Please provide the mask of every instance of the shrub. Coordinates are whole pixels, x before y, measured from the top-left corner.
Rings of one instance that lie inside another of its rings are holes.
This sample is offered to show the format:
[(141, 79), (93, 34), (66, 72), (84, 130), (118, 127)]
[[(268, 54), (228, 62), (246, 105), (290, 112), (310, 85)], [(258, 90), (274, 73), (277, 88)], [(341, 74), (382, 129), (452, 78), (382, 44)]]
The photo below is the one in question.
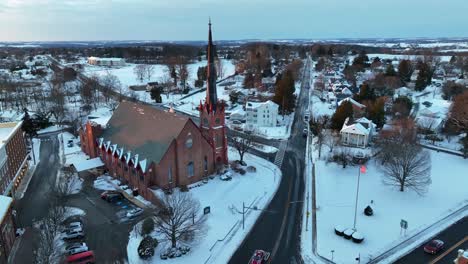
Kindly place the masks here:
[(188, 185), (182, 185), (179, 187), (181, 192), (188, 192), (189, 190), (187, 186)]
[(138, 246), (138, 253), (140, 257), (140, 258), (147, 259), (153, 256), (155, 251), (155, 247), (157, 247), (158, 243), (157, 239), (153, 238), (149, 236), (145, 236)]
[(154, 222), (153, 218), (149, 217), (143, 221), (141, 231), (142, 235), (149, 235), (154, 229)]

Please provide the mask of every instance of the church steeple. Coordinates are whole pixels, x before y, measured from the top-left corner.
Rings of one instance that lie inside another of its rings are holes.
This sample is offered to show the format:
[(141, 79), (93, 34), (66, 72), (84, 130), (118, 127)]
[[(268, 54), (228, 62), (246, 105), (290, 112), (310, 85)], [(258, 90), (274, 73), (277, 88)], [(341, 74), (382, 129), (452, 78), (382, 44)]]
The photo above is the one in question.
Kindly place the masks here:
[(216, 111), (217, 101), (218, 101), (217, 97), (216, 84), (216, 73), (214, 61), (215, 53), (215, 46), (212, 41), (211, 19), (209, 19), (209, 31), (207, 51), (207, 80), (206, 101), (207, 105), (214, 111)]

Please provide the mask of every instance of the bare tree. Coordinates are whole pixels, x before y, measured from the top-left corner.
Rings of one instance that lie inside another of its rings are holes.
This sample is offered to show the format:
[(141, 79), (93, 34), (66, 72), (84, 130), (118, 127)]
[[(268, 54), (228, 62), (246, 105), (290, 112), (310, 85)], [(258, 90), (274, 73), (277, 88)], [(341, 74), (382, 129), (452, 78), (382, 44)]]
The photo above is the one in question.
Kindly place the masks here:
[(65, 104), (65, 95), (62, 89), (58, 86), (54, 86), (50, 92), (50, 96), (49, 100), (51, 104), (50, 109), (50, 111), (59, 125), (61, 125), (65, 119), (68, 110)]
[(225, 69), (223, 60), (220, 58), (219, 57), (216, 61), (216, 68), (217, 76), (220, 80), (221, 79), (224, 77), (225, 73)]
[(136, 75), (136, 79), (140, 81), (141, 82), (143, 82), (145, 78), (146, 75), (147, 77), (147, 73), (146, 68), (144, 64), (139, 64), (134, 67), (134, 74)]
[(244, 154), (250, 149), (252, 148), (253, 144), (252, 140), (253, 138), (252, 134), (253, 132), (250, 133), (245, 135), (246, 136), (240, 137), (231, 137), (231, 140), (230, 140), (232, 144), (237, 151), (239, 155), (240, 159), (240, 163), (243, 163)]
[(155, 70), (155, 66), (154, 65), (146, 64), (144, 69), (145, 69), (145, 75), (148, 82), (149, 82), (154, 74)]
[(388, 151), (387, 155), (388, 158), (382, 167), (384, 174), (383, 180), (384, 184), (395, 186), (398, 186), (400, 191), (403, 192), (407, 187), (416, 191), (419, 195), (427, 191), (427, 187), (431, 184), (431, 179), (430, 175), (431, 167), (430, 155), (419, 146), (411, 144), (401, 144), (393, 142), (383, 150)]
[(205, 230), (205, 225), (206, 219), (202, 213), (201, 215), (201, 210), (200, 203), (192, 197), (190, 193), (180, 191), (170, 195), (166, 195), (162, 201), (162, 206), (163, 210), (159, 213), (155, 219), (155, 227), (157, 232), (167, 238), (171, 243), (171, 247), (176, 247), (179, 241), (186, 242), (191, 241), (198, 235), (202, 234)]
[(339, 137), (337, 133), (332, 130), (326, 130), (324, 133), (324, 144), (329, 147), (329, 152), (333, 152), (334, 148), (339, 142)]
[(117, 91), (121, 91), (121, 85), (120, 81), (116, 75), (113, 75), (109, 70), (103, 77), (101, 80), (101, 91), (102, 95), (104, 98), (106, 103), (108, 103), (111, 98), (115, 93)]

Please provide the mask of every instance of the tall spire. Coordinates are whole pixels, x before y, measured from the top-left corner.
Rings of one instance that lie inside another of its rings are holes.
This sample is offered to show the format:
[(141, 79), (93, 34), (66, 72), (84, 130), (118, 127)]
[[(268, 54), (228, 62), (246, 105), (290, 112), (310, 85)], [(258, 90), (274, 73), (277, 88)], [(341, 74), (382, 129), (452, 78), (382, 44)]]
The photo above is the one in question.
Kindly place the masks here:
[(210, 105), (214, 112), (215, 110), (216, 112), (217, 97), (216, 84), (216, 74), (214, 62), (215, 52), (215, 46), (213, 45), (212, 38), (211, 23), (211, 19), (209, 19), (209, 31), (207, 51), (207, 80), (206, 103)]

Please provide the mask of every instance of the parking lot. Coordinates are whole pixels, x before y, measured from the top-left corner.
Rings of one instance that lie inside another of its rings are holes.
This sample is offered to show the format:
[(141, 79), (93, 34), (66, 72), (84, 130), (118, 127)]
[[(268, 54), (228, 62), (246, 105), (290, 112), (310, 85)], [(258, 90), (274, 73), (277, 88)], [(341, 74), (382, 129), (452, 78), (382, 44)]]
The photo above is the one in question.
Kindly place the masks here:
[(150, 213), (146, 212), (139, 216), (129, 219), (126, 215), (128, 211), (137, 207), (124, 198), (124, 199), (111, 203), (104, 200), (100, 196), (103, 190), (98, 190), (93, 187), (93, 182), (96, 176), (86, 175), (81, 192), (70, 197), (68, 204), (73, 207), (77, 207), (85, 211), (86, 215), (82, 218), (85, 234), (83, 241), (87, 243), (89, 249), (95, 251), (96, 263), (116, 263), (123, 262), (127, 259), (126, 250), (130, 229), (133, 228), (134, 224), (142, 219)]

